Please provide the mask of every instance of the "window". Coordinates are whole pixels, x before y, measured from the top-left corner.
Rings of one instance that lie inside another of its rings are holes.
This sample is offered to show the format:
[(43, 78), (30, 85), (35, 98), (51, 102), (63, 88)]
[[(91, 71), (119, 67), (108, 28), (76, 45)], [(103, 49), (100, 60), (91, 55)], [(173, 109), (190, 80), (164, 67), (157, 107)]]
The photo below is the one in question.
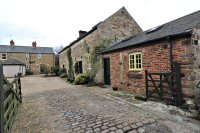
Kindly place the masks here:
[(41, 58), (41, 54), (38, 54), (38, 58)]
[(75, 63), (75, 73), (78, 74), (82, 74), (83, 72), (82, 65), (82, 61), (79, 61)]
[(133, 54), (129, 54), (129, 70), (142, 70), (142, 54), (140, 53), (131, 53)]
[(29, 58), (29, 53), (26, 53), (26, 58)]
[(29, 64), (27, 64), (26, 67), (26, 69), (29, 69)]
[(7, 53), (2, 53), (1, 56), (2, 61), (3, 60), (7, 60)]

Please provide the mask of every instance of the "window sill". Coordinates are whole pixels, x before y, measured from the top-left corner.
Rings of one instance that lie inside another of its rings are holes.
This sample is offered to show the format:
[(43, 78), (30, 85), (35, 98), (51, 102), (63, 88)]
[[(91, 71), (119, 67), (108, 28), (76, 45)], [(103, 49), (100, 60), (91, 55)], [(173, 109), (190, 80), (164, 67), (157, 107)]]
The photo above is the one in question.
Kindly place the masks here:
[(138, 72), (143, 71), (143, 69), (139, 70), (129, 70), (131, 69), (127, 70), (133, 72)]

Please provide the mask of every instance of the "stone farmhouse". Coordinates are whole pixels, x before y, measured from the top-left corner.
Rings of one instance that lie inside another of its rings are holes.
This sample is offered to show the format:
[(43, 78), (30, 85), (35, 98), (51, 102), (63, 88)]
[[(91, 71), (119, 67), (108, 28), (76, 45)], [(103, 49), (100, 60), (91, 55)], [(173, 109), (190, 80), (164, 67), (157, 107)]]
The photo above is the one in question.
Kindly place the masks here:
[[(31, 72), (34, 74), (44, 73), (47, 69), (51, 69), (52, 66), (53, 68), (55, 61), (54, 52), (52, 47), (37, 47), (37, 45), (35, 41), (34, 43), (33, 41), (32, 46), (17, 46), (15, 45), (13, 40), (11, 40), (10, 43), (10, 45), (0, 45), (0, 62), (2, 62), (2, 63), (9, 60), (13, 60), (13, 59), (18, 61), (21, 62), (26, 65), (26, 71), (27, 73)], [(15, 65), (14, 63), (13, 65)]]
[[(104, 41), (108, 40), (112, 42), (116, 42), (128, 37), (132, 36), (140, 32), (142, 32), (142, 30), (140, 27), (124, 7), (120, 9), (115, 13), (103, 21), (94, 26), (91, 30), (87, 32), (85, 31), (79, 31), (79, 37), (59, 52), (59, 67), (61, 68), (65, 68), (68, 73), (69, 69), (69, 61), (67, 56), (67, 52), (70, 48), (71, 52), (71, 56), (72, 58), (74, 75), (81, 73), (85, 73), (91, 69), (90, 58), (90, 54), (94, 47), (98, 45)], [(95, 78), (96, 82), (102, 82), (103, 80), (103, 69), (99, 67), (99, 70)], [(87, 44), (87, 47), (84, 45)]]
[(181, 83), (183, 98), (193, 98), (196, 93), (200, 91), (195, 85), (199, 83), (200, 77), (200, 11), (198, 11), (193, 13), (177, 19), (159, 26), (132, 36), (132, 37), (123, 40), (110, 46), (110, 47), (103, 51), (102, 54), (104, 61), (104, 79), (106, 84), (106, 80), (110, 80), (111, 86), (116, 88), (130, 91), (134, 91), (136, 95), (146, 95), (146, 89), (147, 84), (145, 74), (145, 70), (152, 73), (165, 73), (174, 71), (174, 64), (177, 63), (180, 65), (181, 77)]

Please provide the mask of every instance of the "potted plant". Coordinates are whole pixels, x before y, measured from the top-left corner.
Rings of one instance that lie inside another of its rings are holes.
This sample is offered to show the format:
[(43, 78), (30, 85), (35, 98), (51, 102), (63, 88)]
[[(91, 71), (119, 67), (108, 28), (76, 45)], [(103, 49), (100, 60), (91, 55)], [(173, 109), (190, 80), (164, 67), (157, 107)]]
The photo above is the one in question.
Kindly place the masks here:
[(113, 91), (118, 91), (118, 87), (116, 86), (114, 86), (112, 87)]

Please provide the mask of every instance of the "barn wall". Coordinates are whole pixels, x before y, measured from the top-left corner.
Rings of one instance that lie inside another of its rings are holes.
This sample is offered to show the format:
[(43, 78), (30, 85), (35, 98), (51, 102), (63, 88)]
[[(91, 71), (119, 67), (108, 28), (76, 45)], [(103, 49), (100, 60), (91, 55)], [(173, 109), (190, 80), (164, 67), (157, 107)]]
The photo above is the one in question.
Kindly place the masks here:
[[(106, 54), (103, 55), (103, 58), (110, 58), (111, 85), (112, 87), (114, 86), (124, 90), (131, 91), (135, 92), (136, 95), (144, 95), (146, 94), (145, 87), (145, 70), (148, 70), (150, 72), (170, 72), (170, 63), (169, 59), (170, 55), (169, 44), (166, 40), (158, 42), (146, 44), (140, 46), (113, 52)], [(181, 72), (185, 75), (182, 79), (182, 83), (183, 93), (185, 97), (189, 97), (193, 94), (194, 82), (191, 78), (193, 62), (193, 56), (191, 56), (192, 52), (191, 47), (191, 38), (189, 37), (183, 37), (185, 38), (180, 38), (173, 40), (172, 39), (173, 47), (173, 55), (174, 61), (175, 61), (182, 64), (181, 67)], [(142, 66), (143, 66), (141, 71), (129, 70), (129, 53), (140, 52), (142, 53)]]

